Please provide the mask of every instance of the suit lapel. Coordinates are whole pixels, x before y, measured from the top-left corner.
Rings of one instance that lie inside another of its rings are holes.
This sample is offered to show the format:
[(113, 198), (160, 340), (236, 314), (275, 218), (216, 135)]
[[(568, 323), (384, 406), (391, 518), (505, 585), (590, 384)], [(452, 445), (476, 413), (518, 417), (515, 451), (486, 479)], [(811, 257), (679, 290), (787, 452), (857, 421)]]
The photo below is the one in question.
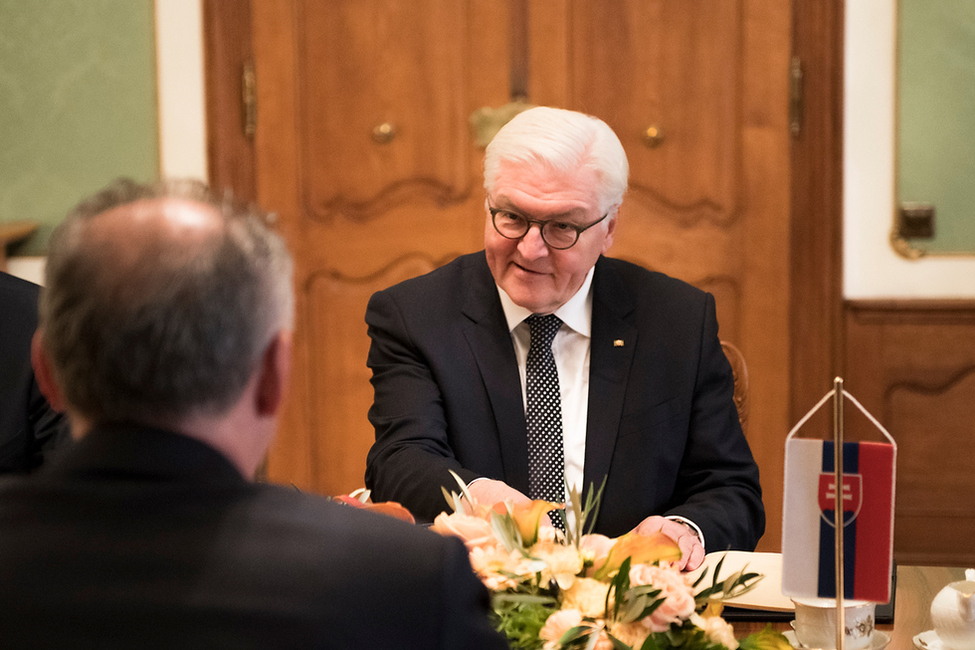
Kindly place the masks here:
[(466, 267), (467, 285), (470, 289), (463, 304), (462, 311), (468, 320), (464, 325), (464, 333), (475, 359), (494, 413), (504, 472), (503, 477), (510, 486), (528, 494), (528, 460), (527, 433), (520, 379), (514, 350), (507, 324), (494, 281), (487, 266), (483, 253), (474, 257), (474, 263)]
[(598, 487), (609, 472), (621, 418), (629, 373), (637, 341), (638, 330), (623, 319), (634, 309), (634, 297), (604, 258), (599, 258), (593, 280), (593, 298), (588, 409), (583, 494), (593, 485)]

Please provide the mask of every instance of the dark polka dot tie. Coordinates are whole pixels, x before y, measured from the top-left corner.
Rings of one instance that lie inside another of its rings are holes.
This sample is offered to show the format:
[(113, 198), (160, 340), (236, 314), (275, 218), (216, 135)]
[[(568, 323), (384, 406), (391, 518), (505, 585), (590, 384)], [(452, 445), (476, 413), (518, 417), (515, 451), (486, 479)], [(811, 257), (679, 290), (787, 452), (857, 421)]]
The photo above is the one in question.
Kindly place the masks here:
[[(562, 322), (556, 315), (539, 316), (534, 314), (527, 319), (530, 329), (530, 345), (526, 367), (527, 420), (529, 464), (529, 497), (557, 503), (564, 503), (564, 460), (561, 403), (558, 374), (551, 344)], [(562, 529), (561, 517), (557, 515), (550, 517), (557, 528)]]

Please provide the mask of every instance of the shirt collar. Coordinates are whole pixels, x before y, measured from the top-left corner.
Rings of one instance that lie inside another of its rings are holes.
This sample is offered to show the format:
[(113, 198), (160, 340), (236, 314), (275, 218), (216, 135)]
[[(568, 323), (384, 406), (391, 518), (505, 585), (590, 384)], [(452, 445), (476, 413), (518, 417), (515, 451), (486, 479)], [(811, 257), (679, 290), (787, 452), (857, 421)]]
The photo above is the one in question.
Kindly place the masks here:
[[(594, 271), (594, 267), (589, 270), (583, 283), (577, 292), (565, 303), (553, 313), (572, 329), (583, 336), (590, 337), (591, 333), (591, 324), (592, 304), (591, 287)], [(502, 288), (496, 285), (510, 332), (527, 318), (532, 315), (531, 311), (514, 303)]]

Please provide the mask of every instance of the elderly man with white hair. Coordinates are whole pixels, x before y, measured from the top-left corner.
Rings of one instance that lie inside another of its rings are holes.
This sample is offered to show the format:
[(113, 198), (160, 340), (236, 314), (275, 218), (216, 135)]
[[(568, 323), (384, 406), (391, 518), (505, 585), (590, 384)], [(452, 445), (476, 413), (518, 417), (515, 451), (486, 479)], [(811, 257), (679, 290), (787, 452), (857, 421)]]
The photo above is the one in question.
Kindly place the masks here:
[(628, 176), (628, 162), (618, 138), (602, 120), (572, 111), (540, 107), (521, 113), (503, 127), (485, 151), (485, 249), (373, 295), (365, 317), (372, 342), (368, 359), (375, 395), (369, 415), (377, 437), (367, 459), (366, 483), (375, 498), (400, 501), (422, 519), (431, 519), (446, 507), (440, 487), (455, 488), (454, 471), (481, 503), (540, 499), (562, 504), (578, 489), (585, 496), (606, 481), (594, 531), (608, 535), (662, 530), (680, 543), (685, 569), (701, 564), (705, 550), (754, 549), (765, 525), (758, 470), (741, 429), (733, 399), (733, 373), (719, 343), (714, 297), (678, 280), (605, 255), (613, 242)]

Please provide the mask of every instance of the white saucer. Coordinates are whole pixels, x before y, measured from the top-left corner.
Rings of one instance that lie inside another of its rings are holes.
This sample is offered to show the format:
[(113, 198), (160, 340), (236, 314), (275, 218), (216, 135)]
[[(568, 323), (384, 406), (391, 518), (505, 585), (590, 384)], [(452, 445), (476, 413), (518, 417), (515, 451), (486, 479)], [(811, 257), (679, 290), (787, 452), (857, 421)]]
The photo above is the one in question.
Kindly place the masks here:
[[(874, 630), (871, 639), (871, 643), (866, 650), (882, 650), (890, 643), (890, 638), (886, 633), (879, 630)], [(793, 630), (787, 630), (782, 633), (788, 641), (794, 648), (806, 650), (811, 650), (799, 643)], [(933, 646), (917, 646), (923, 650), (943, 650), (939, 639), (937, 648)], [(915, 644), (917, 639), (915, 636)]]
[(935, 630), (928, 630), (913, 637), (913, 642), (915, 647), (921, 650), (943, 650), (944, 646), (943, 643)]

